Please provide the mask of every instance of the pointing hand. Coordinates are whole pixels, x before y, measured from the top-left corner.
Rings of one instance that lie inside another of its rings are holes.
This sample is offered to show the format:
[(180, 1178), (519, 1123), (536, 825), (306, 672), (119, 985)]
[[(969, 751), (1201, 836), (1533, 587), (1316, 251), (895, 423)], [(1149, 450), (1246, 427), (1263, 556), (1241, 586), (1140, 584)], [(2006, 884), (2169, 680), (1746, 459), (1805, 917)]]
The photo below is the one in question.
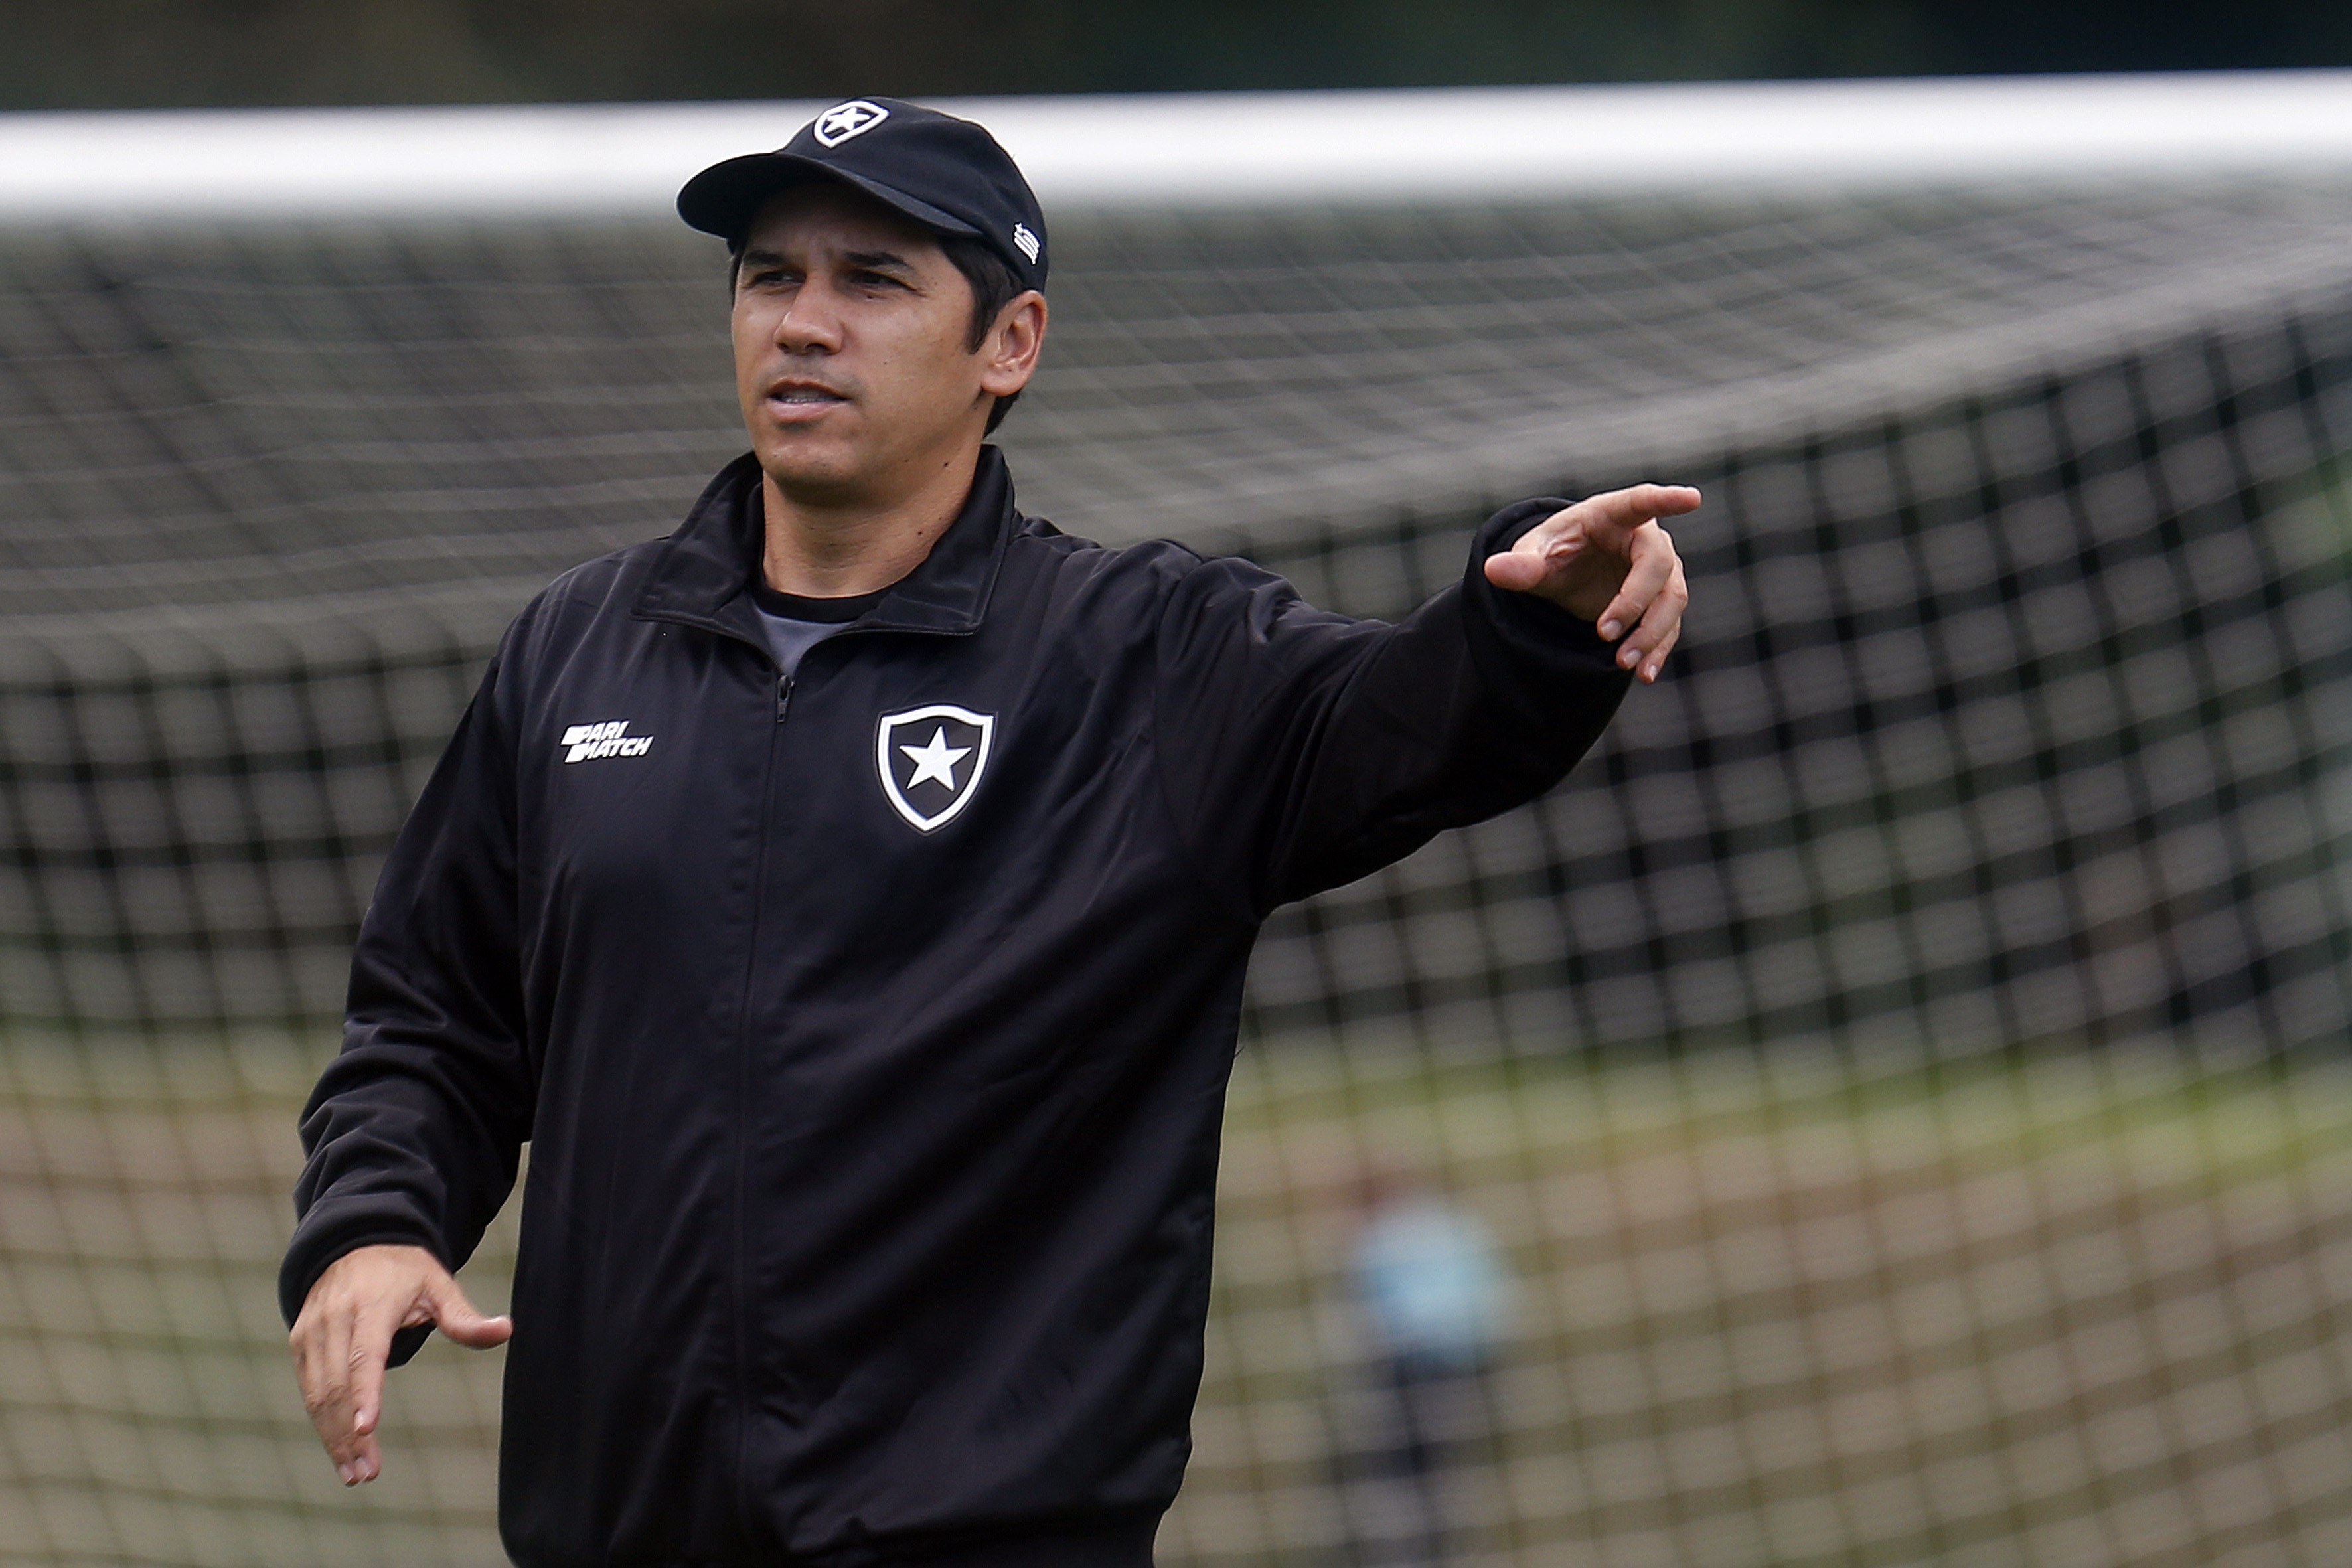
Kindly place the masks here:
[(1691, 512), (1701, 504), (1699, 491), (1689, 487), (1643, 484), (1593, 496), (1561, 509), (1520, 538), (1511, 549), (1488, 557), (1484, 567), (1488, 580), (1501, 589), (1535, 594), (1591, 622), (1604, 640), (1624, 639), (1616, 661), (1645, 683), (1655, 681), (1667, 654), (1676, 641), (1688, 594), (1681, 560), (1658, 520)]

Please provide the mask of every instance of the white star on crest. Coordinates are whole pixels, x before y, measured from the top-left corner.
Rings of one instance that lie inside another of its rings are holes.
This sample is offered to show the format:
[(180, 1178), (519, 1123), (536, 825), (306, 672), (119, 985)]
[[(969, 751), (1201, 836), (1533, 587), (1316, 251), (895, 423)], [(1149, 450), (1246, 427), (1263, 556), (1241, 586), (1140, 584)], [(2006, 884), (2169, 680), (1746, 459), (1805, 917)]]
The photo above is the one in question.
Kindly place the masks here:
[(951, 748), (945, 744), (944, 728), (938, 726), (927, 746), (900, 745), (898, 749), (917, 765), (905, 787), (910, 789), (927, 780), (940, 782), (952, 792), (958, 787), (953, 773), (954, 765), (970, 754), (971, 748)]
[(814, 128), (816, 140), (829, 149), (864, 132), (888, 118), (888, 110), (865, 100), (855, 100), (835, 106), (820, 116)]

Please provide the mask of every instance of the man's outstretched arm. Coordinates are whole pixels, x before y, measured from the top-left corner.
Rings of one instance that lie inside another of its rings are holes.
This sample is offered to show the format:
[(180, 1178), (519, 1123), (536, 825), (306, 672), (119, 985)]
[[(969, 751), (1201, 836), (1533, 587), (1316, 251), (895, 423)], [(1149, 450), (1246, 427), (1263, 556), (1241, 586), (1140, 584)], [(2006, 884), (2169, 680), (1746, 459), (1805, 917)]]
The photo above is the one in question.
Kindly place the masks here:
[(1160, 622), (1159, 752), (1170, 805), (1207, 880), (1232, 897), (1236, 915), (1259, 920), (1278, 904), (1359, 878), (1409, 853), (1441, 830), (1486, 818), (1549, 790), (1600, 735), (1633, 677), (1654, 681), (1677, 637), (1687, 593), (1679, 559), (1659, 520), (1695, 510), (1699, 495), (1688, 488), (1643, 485), (1571, 503), (1532, 500), (1504, 509), (1479, 529), (1464, 577), (1393, 626), (1316, 610), (1281, 579), (1239, 560), (1200, 561), (1172, 582)]

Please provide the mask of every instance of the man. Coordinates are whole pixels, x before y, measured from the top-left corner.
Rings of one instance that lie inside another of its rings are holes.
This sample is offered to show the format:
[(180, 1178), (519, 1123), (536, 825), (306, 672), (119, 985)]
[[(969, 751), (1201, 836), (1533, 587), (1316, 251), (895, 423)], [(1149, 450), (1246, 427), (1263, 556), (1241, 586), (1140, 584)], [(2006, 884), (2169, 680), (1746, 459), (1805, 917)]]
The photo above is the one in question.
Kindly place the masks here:
[[(1466, 577), (1395, 626), (1314, 612), (1276, 577), (1161, 543), (1108, 552), (1020, 515), (988, 429), (1034, 372), (1046, 328), (1046, 227), (1022, 174), (981, 127), (886, 98), (831, 109), (781, 151), (716, 164), (680, 193), (687, 221), (730, 242), (737, 386), (754, 450), (720, 471), (675, 533), (568, 573), (517, 618), (388, 860), (355, 953), (346, 1044), (313, 1094), (281, 1296), (307, 1404), (346, 1483), (376, 1476), (382, 1378), (436, 1326), (465, 1345), (509, 1344), (499, 1483), (502, 1537), (520, 1563), (1141, 1565), (1181, 1476), (1202, 1356), (1219, 1115), (1250, 945), (1266, 913), (1549, 788), (1674, 645), (1685, 592), (1660, 518), (1697, 505), (1695, 491), (1657, 488), (1511, 507), (1479, 531)], [(510, 1189), (523, 1142), (532, 1146), (511, 1321), (476, 1313), (451, 1279)]]
[(1340, 1472), (1352, 1563), (1358, 1568), (1434, 1568), (1451, 1556), (1445, 1474), (1491, 1428), (1483, 1378), (1507, 1314), (1510, 1282), (1495, 1238), (1475, 1215), (1452, 1204), (1435, 1187), (1385, 1164), (1368, 1169), (1358, 1188), (1361, 1205), (1351, 1259), (1372, 1376), (1349, 1460)]

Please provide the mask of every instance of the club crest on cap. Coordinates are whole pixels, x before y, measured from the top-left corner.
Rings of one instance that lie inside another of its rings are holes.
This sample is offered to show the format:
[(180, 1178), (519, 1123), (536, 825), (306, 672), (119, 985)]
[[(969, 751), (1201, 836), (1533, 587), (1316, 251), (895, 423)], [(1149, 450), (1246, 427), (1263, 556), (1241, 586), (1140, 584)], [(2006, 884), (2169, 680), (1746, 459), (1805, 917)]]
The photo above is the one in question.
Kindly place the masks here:
[(1011, 233), (1013, 243), (1033, 264), (1036, 261), (1041, 248), (1041, 243), (1038, 237), (1025, 224), (1016, 223)]
[(845, 101), (824, 111), (814, 122), (814, 134), (818, 143), (829, 149), (869, 131), (888, 118), (888, 109), (861, 99)]

